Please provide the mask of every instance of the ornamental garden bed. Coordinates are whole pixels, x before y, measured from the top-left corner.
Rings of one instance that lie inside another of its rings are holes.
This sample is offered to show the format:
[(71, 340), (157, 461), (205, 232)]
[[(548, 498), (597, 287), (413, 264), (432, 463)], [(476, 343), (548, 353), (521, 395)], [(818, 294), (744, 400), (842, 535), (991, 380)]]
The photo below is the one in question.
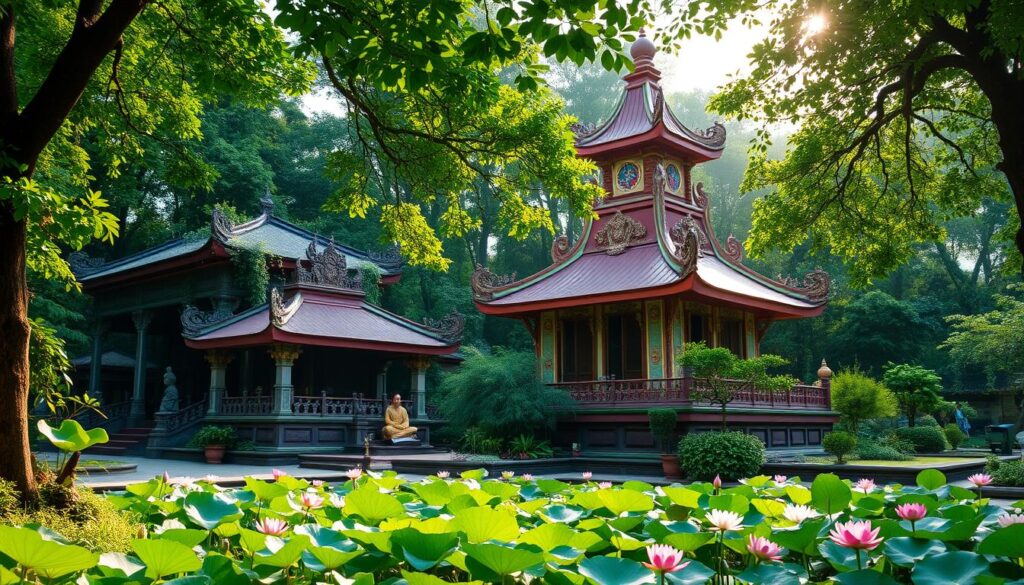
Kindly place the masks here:
[(551, 479), (487, 478), (482, 470), (470, 470), (459, 478), (431, 476), (414, 482), (393, 473), (357, 474), (340, 483), (311, 482), (283, 475), (273, 482), (247, 478), (243, 488), (227, 489), (204, 480), (174, 483), (155, 478), (106, 497), (110, 503), (139, 517), (145, 528), (123, 553), (104, 551), (102, 542), (91, 548), (74, 544), (43, 528), (0, 526), (0, 581), (11, 582), (151, 584), (161, 581), (192, 584), (265, 582), (442, 585), (447, 582), (616, 584), (790, 583), (831, 581), (872, 584), (1004, 583), (1024, 579), (1024, 524), (972, 491), (948, 484), (940, 471), (923, 470), (909, 486), (882, 486), (863, 492), (832, 474), (820, 474), (809, 487), (761, 476), (724, 489), (705, 483), (657, 487), (636, 480), (613, 486), (588, 482), (574, 485)]

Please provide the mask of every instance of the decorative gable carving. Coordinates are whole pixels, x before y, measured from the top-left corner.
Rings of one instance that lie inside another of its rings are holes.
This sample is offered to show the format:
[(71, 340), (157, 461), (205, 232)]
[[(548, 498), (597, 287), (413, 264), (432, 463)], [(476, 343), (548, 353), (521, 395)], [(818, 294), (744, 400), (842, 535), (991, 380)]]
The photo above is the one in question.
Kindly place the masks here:
[(497, 275), (493, 273), (488, 269), (480, 264), (477, 264), (474, 272), (471, 278), (471, 286), (475, 297), (481, 300), (491, 300), (495, 290), (506, 286), (516, 281), (516, 274), (504, 275)]
[(687, 216), (678, 221), (670, 230), (670, 239), (674, 245), (673, 257), (682, 267), (681, 277), (686, 277), (697, 269), (697, 261), (703, 254), (703, 245), (706, 239), (697, 221), (693, 217)]
[(453, 309), (449, 314), (440, 319), (425, 318), (424, 323), (427, 327), (435, 331), (446, 341), (452, 343), (460, 341), (463, 335), (466, 318), (464, 315)]
[(354, 276), (349, 276), (346, 258), (344, 254), (339, 253), (332, 238), (322, 252), (317, 252), (315, 241), (309, 243), (306, 253), (307, 261), (309, 265), (308, 269), (300, 262), (297, 266), (296, 272), (298, 282), (313, 285), (354, 290), (362, 290), (362, 275), (358, 270)]
[(743, 246), (741, 242), (731, 234), (727, 238), (723, 251), (726, 258), (730, 261), (737, 264), (742, 262), (743, 254)]
[(617, 210), (614, 216), (610, 220), (606, 220), (595, 236), (595, 242), (609, 255), (617, 255), (622, 253), (630, 246), (645, 239), (647, 235), (647, 231), (643, 224), (631, 217)]
[(271, 324), (277, 328), (282, 328), (301, 306), (303, 299), (301, 293), (297, 293), (285, 303), (281, 290), (275, 287), (271, 289), (269, 304)]

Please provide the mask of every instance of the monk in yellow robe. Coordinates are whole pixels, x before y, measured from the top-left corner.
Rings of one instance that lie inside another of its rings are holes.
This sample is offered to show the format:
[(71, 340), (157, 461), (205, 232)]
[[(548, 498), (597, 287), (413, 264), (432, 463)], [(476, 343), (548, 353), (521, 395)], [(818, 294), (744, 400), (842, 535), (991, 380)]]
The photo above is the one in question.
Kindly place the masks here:
[(395, 394), (385, 413), (385, 425), (383, 429), (383, 434), (386, 439), (397, 439), (416, 436), (417, 431), (416, 427), (410, 426), (408, 412), (401, 404), (401, 395)]

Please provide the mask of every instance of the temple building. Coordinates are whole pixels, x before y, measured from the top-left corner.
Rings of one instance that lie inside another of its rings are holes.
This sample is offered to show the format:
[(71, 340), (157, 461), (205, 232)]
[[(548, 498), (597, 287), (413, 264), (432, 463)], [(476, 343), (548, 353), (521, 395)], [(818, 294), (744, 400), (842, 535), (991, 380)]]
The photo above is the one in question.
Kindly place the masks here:
[[(677, 407), (682, 428), (688, 432), (712, 429), (720, 418), (716, 410), (691, 398), (692, 389), (702, 382), (676, 366), (674, 359), (688, 342), (703, 341), (712, 346), (725, 347), (741, 357), (758, 356), (760, 340), (772, 321), (819, 316), (828, 301), (829, 277), (819, 269), (800, 280), (772, 280), (742, 264), (742, 245), (731, 234), (721, 246), (708, 219), (708, 196), (691, 180), (693, 166), (719, 158), (725, 145), (725, 128), (718, 123), (703, 133), (686, 128), (668, 107), (660, 83), (660, 72), (654, 66), (655, 45), (642, 35), (631, 49), (636, 69), (624, 77), (625, 90), (611, 117), (597, 128), (577, 126), (577, 155), (595, 161), (606, 196), (595, 204), (596, 219), (588, 219), (575, 243), (560, 235), (552, 245), (552, 265), (526, 278), (502, 277), (479, 266), (471, 279), (476, 305), (485, 314), (521, 319), (534, 338), (542, 381), (568, 390), (578, 403), (577, 413), (559, 420), (558, 439), (563, 447), (575, 442), (585, 451), (651, 450), (656, 446), (648, 428), (646, 410), (655, 406)], [(816, 446), (837, 417), (830, 407), (828, 368), (822, 368), (822, 381), (774, 393), (745, 388), (729, 407), (730, 425), (754, 433), (770, 447)]]
[[(397, 253), (369, 254), (321, 237), (273, 215), (273, 204), (265, 198), (261, 216), (236, 226), (220, 210), (213, 211), (209, 236), (174, 240), (109, 263), (74, 254), (72, 265), (86, 292), (94, 298), (95, 327), (91, 355), (75, 361), (79, 373), (87, 371), (90, 394), (101, 397), (108, 419), (101, 423), (114, 433), (110, 443), (93, 451), (192, 457), (183, 447), (200, 424), (231, 425), (241, 440), (251, 441), (248, 460), (273, 461), (297, 460), (296, 454), (361, 449), (367, 436), (379, 437), (391, 393), (402, 393), (412, 422), (424, 443), (429, 443), (426, 372), (433, 360), (454, 361), (465, 320), (456, 313), (436, 322), (416, 323), (368, 302), (362, 281), (366, 273), (379, 274), (380, 286), (392, 286), (401, 279), (401, 263)], [(246, 306), (252, 292), (244, 289), (244, 263), (236, 260), (247, 250), (268, 266), (270, 286), (256, 293), (267, 300)]]

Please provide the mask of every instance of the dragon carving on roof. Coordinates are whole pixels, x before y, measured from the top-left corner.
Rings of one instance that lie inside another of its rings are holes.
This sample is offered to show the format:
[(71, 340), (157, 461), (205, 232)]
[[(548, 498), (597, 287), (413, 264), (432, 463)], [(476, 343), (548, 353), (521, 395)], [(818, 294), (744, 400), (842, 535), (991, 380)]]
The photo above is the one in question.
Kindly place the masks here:
[(623, 253), (629, 246), (646, 238), (647, 230), (643, 224), (634, 218), (624, 214), (620, 211), (616, 211), (615, 215), (602, 226), (595, 236), (595, 242), (609, 255), (617, 255)]
[(446, 342), (453, 343), (461, 340), (464, 332), (466, 317), (453, 308), (450, 313), (441, 319), (424, 318), (424, 323), (428, 328), (433, 330), (439, 334)]
[(497, 289), (504, 287), (516, 281), (516, 274), (514, 273), (507, 275), (496, 275), (487, 268), (478, 263), (471, 278), (471, 285), (475, 298), (482, 300), (489, 300), (493, 298), (493, 292)]
[(684, 278), (696, 270), (698, 260), (703, 254), (703, 245), (706, 238), (696, 220), (690, 216), (686, 216), (678, 221), (670, 230), (669, 237), (674, 246), (672, 256), (682, 268), (680, 275)]
[(315, 240), (310, 242), (306, 252), (306, 256), (309, 266), (308, 270), (301, 262), (297, 264), (296, 273), (298, 282), (302, 283), (328, 287), (355, 290), (362, 290), (362, 274), (358, 270), (354, 276), (350, 276), (345, 255), (338, 252), (332, 237), (322, 252), (318, 252)]

